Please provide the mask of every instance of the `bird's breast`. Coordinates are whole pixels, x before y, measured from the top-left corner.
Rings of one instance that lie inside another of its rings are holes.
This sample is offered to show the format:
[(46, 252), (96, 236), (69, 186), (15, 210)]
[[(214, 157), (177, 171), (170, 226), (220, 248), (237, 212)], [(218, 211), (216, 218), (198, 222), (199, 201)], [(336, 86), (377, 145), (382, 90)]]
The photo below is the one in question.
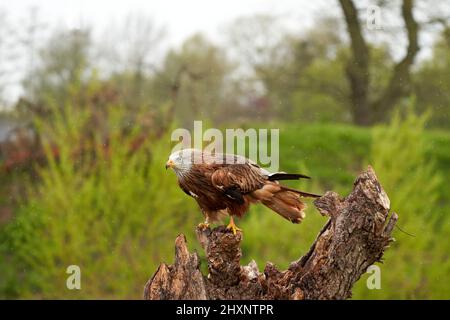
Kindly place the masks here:
[(178, 180), (181, 189), (188, 195), (195, 199), (203, 209), (204, 208), (211, 210), (218, 210), (226, 208), (226, 200), (225, 196), (214, 187), (209, 179), (203, 175), (198, 174), (194, 175), (190, 174), (183, 177)]

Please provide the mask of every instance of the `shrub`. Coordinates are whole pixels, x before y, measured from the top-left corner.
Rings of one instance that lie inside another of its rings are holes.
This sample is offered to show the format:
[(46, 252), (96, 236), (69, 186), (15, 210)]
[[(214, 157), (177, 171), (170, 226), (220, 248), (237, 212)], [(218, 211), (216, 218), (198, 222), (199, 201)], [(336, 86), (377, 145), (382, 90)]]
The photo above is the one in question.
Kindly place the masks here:
[[(135, 126), (124, 130), (124, 111), (119, 107), (111, 106), (105, 116), (107, 132), (92, 129), (93, 137), (86, 138), (86, 128), (91, 125), (91, 113), (85, 108), (66, 106), (61, 109), (53, 109), (51, 122), (38, 121), (37, 126), (41, 134), (46, 154), (47, 165), (38, 169), (39, 183), (29, 186), (28, 195), (21, 206), (14, 221), (7, 225), (3, 231), (0, 252), (8, 260), (8, 267), (3, 265), (8, 278), (0, 280), (0, 294), (7, 297), (36, 298), (140, 298), (143, 286), (150, 275), (155, 271), (158, 262), (172, 257), (173, 240), (179, 232), (189, 233), (193, 224), (191, 212), (195, 210), (195, 203), (180, 195), (174, 175), (164, 172), (164, 166), (170, 147), (169, 138), (153, 136), (150, 132), (141, 147), (131, 152), (130, 146), (142, 132)], [(66, 288), (66, 268), (72, 264), (80, 266), (82, 289), (71, 291)]]
[(426, 157), (425, 123), (429, 116), (425, 115), (417, 116), (410, 112), (403, 120), (397, 112), (389, 125), (376, 127), (373, 132), (373, 141), (371, 155), (371, 161), (380, 180), (391, 200), (391, 209), (399, 214), (398, 226), (415, 236), (408, 235), (396, 229), (394, 233), (396, 240), (386, 252), (384, 257), (385, 261), (381, 266), (382, 286), (381, 290), (370, 290), (366, 288), (365, 275), (358, 284), (354, 292), (354, 298), (408, 299), (433, 298), (445, 298), (448, 294), (448, 287), (450, 264), (448, 257), (448, 246), (442, 238), (448, 228), (448, 222), (440, 226), (435, 225), (439, 218), (438, 201), (439, 191), (443, 188), (441, 175), (438, 171), (434, 162)]

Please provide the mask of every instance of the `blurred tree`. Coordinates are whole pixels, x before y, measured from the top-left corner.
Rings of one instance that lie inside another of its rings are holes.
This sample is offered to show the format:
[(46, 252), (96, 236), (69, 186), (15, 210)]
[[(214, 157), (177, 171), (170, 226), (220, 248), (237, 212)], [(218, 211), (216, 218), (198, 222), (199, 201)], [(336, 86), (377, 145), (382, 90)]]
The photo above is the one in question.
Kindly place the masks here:
[[(24, 34), (20, 37), (20, 41), (23, 47), (25, 54), (26, 63), (25, 70), (25, 74), (31, 74), (35, 69), (36, 62), (38, 50), (39, 49), (38, 45), (42, 40), (42, 33), (46, 28), (46, 24), (41, 20), (39, 8), (35, 7), (31, 7), (29, 10), (25, 19), (24, 28)], [(28, 88), (33, 88), (34, 85), (34, 81), (39, 80), (31, 77), (27, 79)]]
[[(250, 66), (252, 71), (247, 78), (249, 82), (253, 82), (255, 87), (262, 85), (259, 94), (270, 102), (266, 111), (267, 117), (277, 117), (289, 121), (293, 116), (297, 119), (303, 121), (329, 121), (346, 122), (351, 121), (352, 117), (349, 84), (342, 80), (350, 54), (343, 38), (344, 25), (338, 18), (331, 16), (318, 17), (317, 22), (310, 28), (301, 34), (293, 34), (284, 29), (279, 17), (263, 15), (239, 18), (230, 29), (230, 41), (237, 52), (243, 59), (241, 64)], [(393, 63), (386, 45), (367, 45), (372, 57), (369, 71), (372, 75), (372, 80), (369, 84), (369, 90), (375, 94), (381, 93), (388, 82), (388, 75)], [(245, 75), (245, 70), (240, 72)]]
[[(360, 125), (367, 125), (386, 120), (388, 116), (400, 99), (410, 93), (412, 88), (411, 77), (412, 66), (420, 49), (419, 42), (419, 31), (422, 31), (431, 24), (448, 19), (448, 9), (438, 12), (426, 1), (402, 0), (401, 5), (401, 11), (407, 42), (406, 50), (402, 58), (393, 65), (390, 72), (390, 78), (383, 91), (375, 93), (370, 90), (370, 83), (372, 79), (371, 65), (372, 58), (363, 24), (360, 19), (360, 14), (353, 0), (339, 0), (345, 20), (350, 41), (351, 54), (347, 61), (346, 71), (350, 89), (350, 98), (352, 109), (353, 121)], [(429, 16), (428, 18), (419, 20), (414, 14), (414, 8), (420, 5), (423, 12), (422, 16)], [(383, 1), (376, 2), (381, 8), (394, 5)]]
[(368, 45), (363, 33), (356, 6), (352, 0), (339, 0), (345, 19), (349, 36), (351, 41), (351, 56), (348, 61), (347, 66), (347, 75), (351, 90), (351, 98), (353, 119), (356, 124), (364, 125), (368, 125), (385, 119), (387, 113), (391, 110), (401, 97), (405, 95), (408, 90), (410, 83), (410, 69), (419, 50), (418, 37), (419, 27), (413, 14), (414, 0), (404, 0), (402, 4), (402, 15), (407, 32), (408, 42), (408, 47), (405, 55), (394, 67), (389, 83), (383, 93), (378, 97), (372, 99), (369, 88), (370, 78), (370, 53)]
[(182, 119), (183, 124), (188, 124), (192, 125), (192, 121), (197, 117), (205, 119), (213, 119), (218, 117), (222, 111), (220, 110), (221, 104), (224, 98), (224, 82), (232, 67), (228, 61), (223, 50), (210, 42), (203, 35), (197, 34), (188, 39), (184, 42), (179, 50), (170, 50), (166, 56), (162, 70), (158, 72), (154, 79), (153, 96), (157, 97), (157, 101), (164, 101), (168, 102), (168, 110), (165, 112), (169, 123), (175, 119)]
[(5, 109), (7, 102), (6, 92), (9, 85), (11, 85), (16, 74), (15, 66), (17, 62), (18, 55), (17, 48), (14, 37), (13, 26), (6, 11), (0, 8), (0, 110)]
[[(33, 69), (36, 56), (36, 49), (46, 25), (42, 23), (39, 17), (39, 11), (37, 7), (31, 7), (20, 13), (24, 15), (18, 19), (13, 15), (9, 15), (7, 9), (0, 8), (0, 107), (12, 111), (17, 95), (21, 90), (20, 83), (24, 73), (30, 74)], [(32, 77), (27, 81), (33, 82)]]
[[(19, 103), (19, 108), (22, 108), (25, 114), (30, 113), (43, 115), (48, 112), (47, 108), (49, 104), (61, 104), (70, 97), (74, 97), (69, 93), (76, 86), (81, 86), (88, 75), (87, 73), (90, 66), (90, 30), (68, 30), (54, 33), (40, 51), (39, 62), (26, 76), (23, 82), (23, 86), (25, 91), (24, 98), (32, 103)], [(82, 101), (86, 98), (81, 95), (76, 97)]]
[(149, 88), (152, 79), (156, 72), (160, 69), (158, 56), (160, 45), (164, 39), (165, 33), (164, 29), (156, 25), (152, 19), (142, 14), (129, 14), (125, 20), (124, 24), (118, 26), (112, 25), (104, 37), (103, 42), (100, 46), (100, 67), (104, 73), (110, 74), (111, 83), (119, 91), (123, 101), (129, 109), (135, 109), (141, 106), (150, 104), (153, 97)]
[[(6, 13), (2, 11), (0, 11), (0, 61), (2, 62), (4, 61), (5, 49), (5, 34), (4, 34), (7, 26), (6, 21)], [(4, 102), (4, 92), (6, 85), (4, 77), (5, 77), (6, 73), (4, 63), (1, 63), (0, 66), (0, 110), (2, 109)]]
[[(236, 56), (240, 57), (241, 70), (239, 70), (241, 81), (247, 81), (247, 94), (251, 95), (255, 92), (269, 101), (269, 108), (263, 111), (269, 116), (282, 115), (289, 116), (288, 110), (292, 109), (290, 94), (297, 86), (298, 80), (302, 67), (310, 62), (312, 58), (305, 43), (299, 43), (298, 39), (286, 31), (279, 16), (263, 14), (253, 16), (237, 18), (228, 29), (228, 36), (230, 44), (230, 51)], [(258, 99), (254, 99), (254, 107), (258, 108)], [(302, 66), (293, 66), (298, 61)]]
[[(342, 76), (345, 72), (346, 62), (350, 54), (348, 48), (340, 47), (334, 56), (317, 56), (303, 72), (300, 78), (298, 88), (293, 95), (293, 102), (295, 106), (293, 114), (300, 119), (310, 121), (317, 121), (352, 122), (352, 117), (349, 95), (350, 90), (348, 82), (342, 81)], [(372, 80), (369, 87), (370, 91), (376, 94), (382, 91), (389, 79), (387, 75), (393, 63), (390, 55), (386, 47), (382, 46), (378, 47), (372, 46), (369, 49), (371, 53), (372, 61), (369, 69), (372, 75)]]
[(450, 128), (450, 80), (449, 76), (450, 72), (450, 25), (442, 33), (440, 38), (436, 43), (433, 50), (433, 55), (423, 63), (414, 75), (414, 88), (417, 98), (417, 106), (422, 110), (430, 108), (433, 112), (430, 121), (430, 125), (437, 126), (444, 128)]
[(321, 17), (318, 22), (301, 37), (297, 41), (291, 67), (299, 70), (298, 76), (295, 80), (296, 87), (291, 97), (294, 108), (293, 113), (295, 117), (304, 121), (348, 121), (349, 116), (348, 112), (346, 92), (348, 91), (348, 87), (346, 83), (339, 80), (343, 70), (343, 62), (348, 54), (342, 44), (341, 29), (341, 25), (339, 21), (332, 17)]

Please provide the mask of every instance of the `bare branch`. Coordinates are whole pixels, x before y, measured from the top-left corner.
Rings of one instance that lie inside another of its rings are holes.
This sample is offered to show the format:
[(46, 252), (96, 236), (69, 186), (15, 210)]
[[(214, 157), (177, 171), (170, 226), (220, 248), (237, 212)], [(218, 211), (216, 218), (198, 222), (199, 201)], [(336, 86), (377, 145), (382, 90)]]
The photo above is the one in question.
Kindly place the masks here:
[(390, 80), (383, 94), (373, 105), (373, 109), (378, 120), (384, 120), (386, 117), (388, 112), (393, 108), (400, 98), (406, 94), (409, 90), (410, 82), (410, 69), (416, 56), (420, 49), (418, 41), (419, 26), (414, 17), (413, 13), (414, 1), (412, 0), (404, 0), (402, 4), (402, 15), (407, 33), (408, 43), (406, 54), (395, 66)]

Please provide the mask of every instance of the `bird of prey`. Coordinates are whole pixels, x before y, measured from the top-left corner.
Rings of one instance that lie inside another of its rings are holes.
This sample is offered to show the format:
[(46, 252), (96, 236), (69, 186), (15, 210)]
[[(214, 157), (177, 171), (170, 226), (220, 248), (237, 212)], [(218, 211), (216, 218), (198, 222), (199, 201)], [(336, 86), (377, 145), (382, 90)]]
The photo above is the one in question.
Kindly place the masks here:
[(171, 168), (175, 171), (180, 188), (188, 195), (194, 198), (199, 205), (205, 217), (205, 222), (200, 224), (199, 227), (208, 227), (210, 222), (216, 222), (226, 215), (230, 215), (230, 222), (226, 228), (235, 233), (242, 230), (235, 225), (233, 216), (242, 217), (248, 210), (251, 203), (261, 203), (293, 223), (300, 223), (305, 216), (304, 210), (306, 206), (299, 198), (304, 197), (321, 197), (318, 195), (296, 190), (280, 184), (279, 180), (296, 180), (302, 178), (310, 179), (309, 177), (301, 174), (292, 174), (281, 172), (271, 173), (259, 166), (254, 162), (244, 157), (230, 154), (209, 153), (196, 149), (183, 149), (171, 154), (166, 164), (166, 169)]

